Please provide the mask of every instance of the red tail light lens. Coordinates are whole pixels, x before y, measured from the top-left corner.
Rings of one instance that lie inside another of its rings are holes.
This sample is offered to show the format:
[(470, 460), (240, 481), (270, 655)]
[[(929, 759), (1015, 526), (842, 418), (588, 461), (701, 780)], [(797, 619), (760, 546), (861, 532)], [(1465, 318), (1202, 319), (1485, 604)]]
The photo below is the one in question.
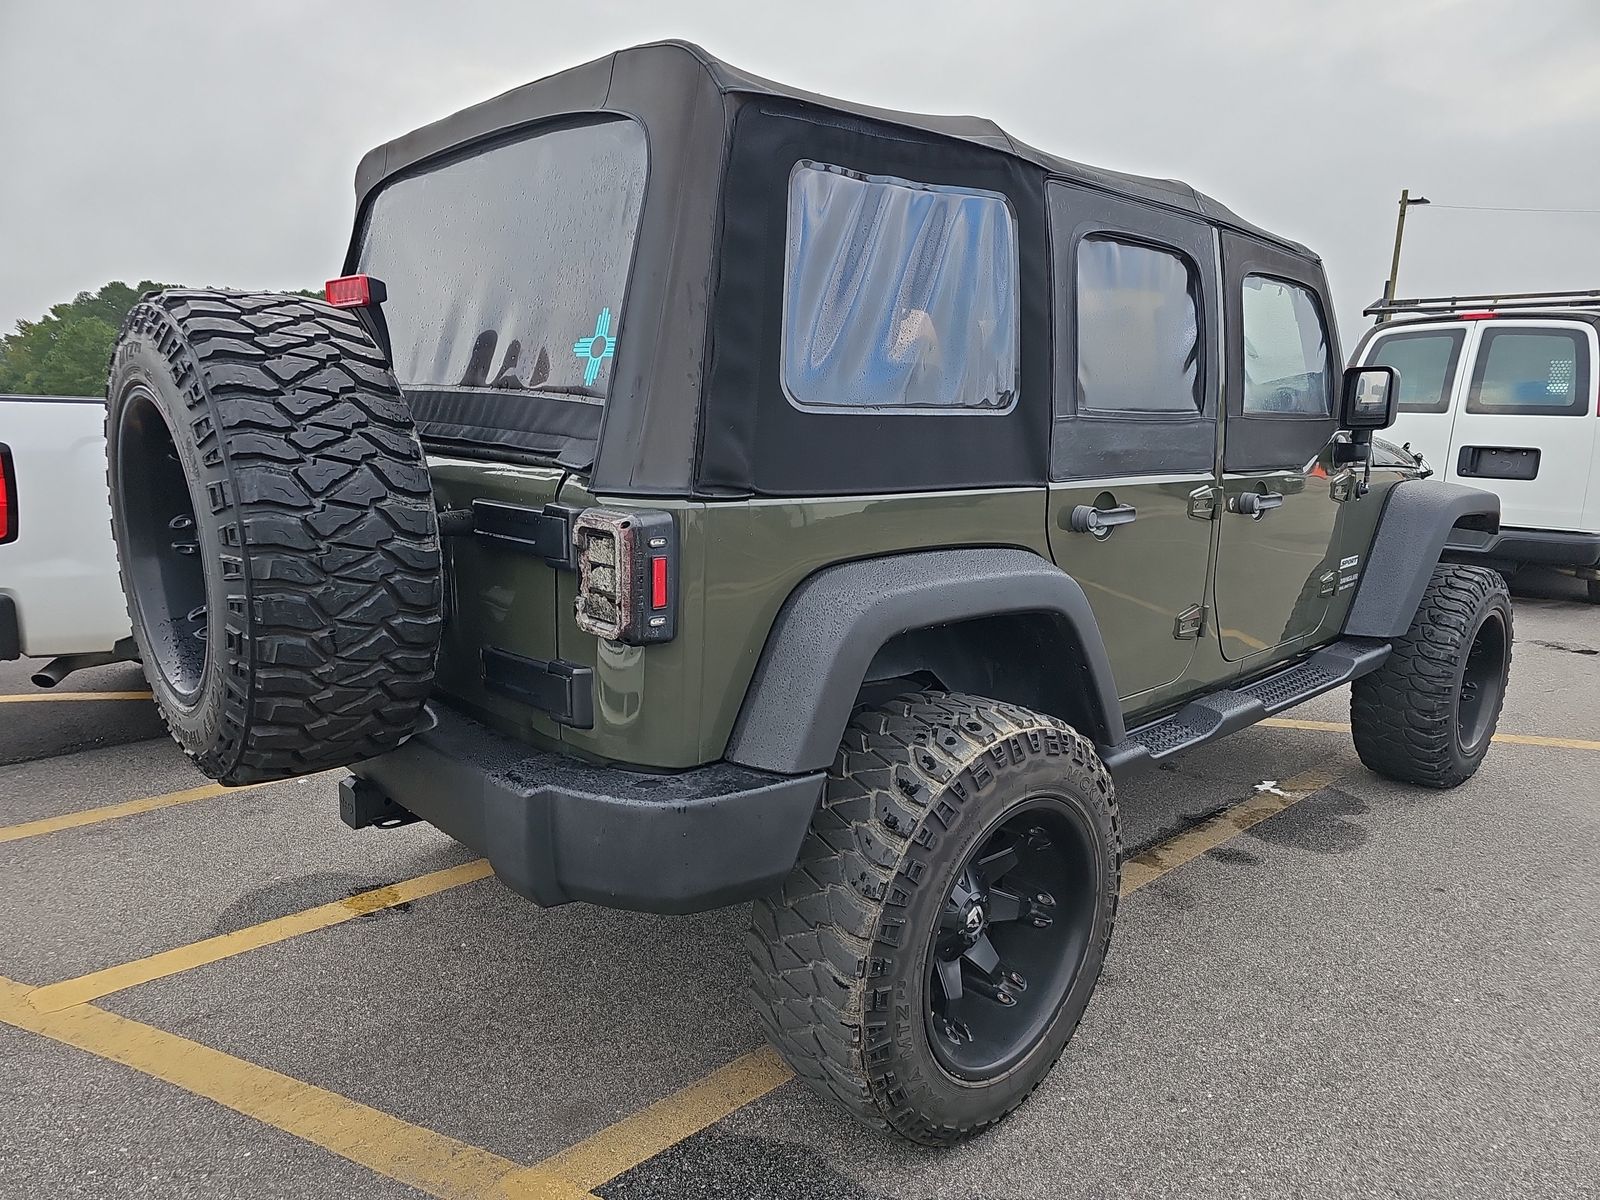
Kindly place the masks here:
[(574, 615), (579, 629), (607, 640), (632, 645), (645, 645), (668, 641), (675, 637), (676, 609), (673, 588), (678, 552), (675, 523), (670, 513), (650, 510), (625, 511), (599, 508), (583, 511), (574, 522), (573, 538), (578, 554), (579, 586)]
[(17, 489), (11, 452), (8, 446), (0, 444), (0, 545), (17, 540)]
[(653, 610), (662, 610), (668, 607), (668, 560), (664, 557), (657, 556), (651, 558), (651, 606)]
[(382, 282), (366, 275), (359, 274), (328, 280), (325, 285), (325, 298), (331, 306), (343, 308), (363, 308), (382, 303), (386, 297)]

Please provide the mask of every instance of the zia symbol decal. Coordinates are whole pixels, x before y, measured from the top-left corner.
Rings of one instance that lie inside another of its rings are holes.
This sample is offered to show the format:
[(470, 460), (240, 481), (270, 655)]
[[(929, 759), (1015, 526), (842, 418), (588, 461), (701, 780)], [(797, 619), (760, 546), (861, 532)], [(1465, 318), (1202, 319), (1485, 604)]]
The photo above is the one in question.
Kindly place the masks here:
[(592, 386), (598, 376), (603, 360), (613, 357), (617, 339), (609, 334), (612, 314), (610, 309), (606, 306), (597, 317), (593, 335), (577, 339), (573, 344), (573, 352), (578, 358), (586, 360), (584, 382), (585, 386)]

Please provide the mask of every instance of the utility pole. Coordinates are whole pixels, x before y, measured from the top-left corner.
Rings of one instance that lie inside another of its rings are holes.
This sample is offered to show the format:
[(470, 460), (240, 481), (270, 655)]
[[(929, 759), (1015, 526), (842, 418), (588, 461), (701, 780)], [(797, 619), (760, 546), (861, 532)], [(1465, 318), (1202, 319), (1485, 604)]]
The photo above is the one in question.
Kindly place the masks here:
[[(1392, 301), (1396, 295), (1398, 273), (1407, 208), (1414, 205), (1426, 205), (1431, 202), (1425, 197), (1412, 198), (1408, 189), (1402, 189), (1399, 200), (1399, 208), (1390, 273), (1385, 286), (1384, 301)], [(1379, 315), (1380, 324), (1391, 319), (1391, 314), (1386, 312)]]

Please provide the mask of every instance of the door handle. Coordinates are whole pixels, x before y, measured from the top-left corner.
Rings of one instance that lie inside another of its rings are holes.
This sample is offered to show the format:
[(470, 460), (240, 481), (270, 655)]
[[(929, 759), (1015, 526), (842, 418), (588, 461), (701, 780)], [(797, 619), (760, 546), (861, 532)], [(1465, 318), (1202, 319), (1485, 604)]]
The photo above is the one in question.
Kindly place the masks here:
[(1262, 493), (1246, 492), (1239, 495), (1236, 502), (1236, 512), (1258, 520), (1269, 511), (1283, 505), (1285, 497), (1282, 493), (1272, 492)]
[(1072, 510), (1068, 520), (1068, 527), (1072, 532), (1090, 533), (1098, 537), (1108, 536), (1114, 527), (1131, 523), (1137, 519), (1137, 509), (1129, 504), (1102, 509), (1087, 505), (1078, 505)]

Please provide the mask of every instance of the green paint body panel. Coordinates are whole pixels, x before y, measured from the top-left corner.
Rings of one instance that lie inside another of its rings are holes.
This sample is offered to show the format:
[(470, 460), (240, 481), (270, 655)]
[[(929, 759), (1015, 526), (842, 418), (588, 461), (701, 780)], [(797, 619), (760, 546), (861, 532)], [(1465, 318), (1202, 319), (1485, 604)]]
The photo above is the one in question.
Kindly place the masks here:
[[(577, 576), (564, 573), (560, 585), (560, 657), (595, 668), (596, 726), (591, 730), (563, 729), (564, 746), (585, 756), (667, 769), (693, 766), (721, 758), (777, 612), (797, 584), (822, 567), (857, 558), (948, 546), (1012, 546), (1050, 554), (1044, 534), (1045, 488), (859, 498), (651, 503), (678, 517), (681, 552), (678, 635), (671, 643), (645, 648), (615, 646), (579, 631), (571, 616), (576, 594)], [(565, 503), (628, 507), (615, 499), (592, 497), (573, 481), (561, 494)]]
[[(1051, 485), (1049, 535), (1056, 562), (1083, 586), (1113, 662), (1119, 696), (1127, 709), (1159, 705), (1168, 691), (1185, 680), (1195, 656), (1199, 639), (1178, 639), (1174, 631), (1180, 612), (1204, 604), (1213, 545), (1213, 523), (1189, 516), (1196, 492), (1207, 493), (1215, 482), (1210, 474), (1161, 479), (1109, 480)], [(1070, 530), (1071, 514), (1080, 504), (1102, 509), (1125, 505), (1136, 509), (1135, 521), (1110, 529), (1104, 537)]]
[[(537, 508), (555, 500), (573, 506), (650, 507), (674, 513), (681, 547), (678, 636), (666, 644), (631, 648), (579, 631), (574, 618), (578, 576), (520, 551), (473, 536), (447, 540), (448, 607), (438, 686), (442, 695), (496, 729), (541, 748), (562, 750), (592, 760), (659, 770), (691, 768), (721, 758), (778, 610), (801, 580), (828, 565), (865, 557), (955, 546), (1016, 546), (1053, 560), (1083, 586), (1100, 626), (1130, 727), (1242, 675), (1255, 674), (1336, 634), (1354, 594), (1353, 587), (1314, 600), (1286, 640), (1280, 637), (1302, 582), (1370, 546), (1385, 490), (1403, 473), (1377, 471), (1368, 496), (1334, 503), (1326, 474), (1305, 478), (1306, 520), (1283, 533), (1291, 552), (1248, 542), (1282, 510), (1257, 523), (1218, 507), (1210, 518), (1190, 514), (1198, 498), (1253, 484), (1203, 475), (912, 495), (784, 500), (635, 501), (591, 495), (580, 480), (555, 469), (435, 457), (430, 464), (441, 509), (464, 508), (481, 498)], [(564, 727), (524, 703), (492, 692), (483, 685), (479, 653), (489, 645), (535, 659), (558, 659), (594, 669), (595, 722), (589, 729)], [(1218, 562), (1236, 528), (1250, 561), (1296, 557), (1294, 584), (1274, 578), (1272, 616), (1233, 597), (1234, 626), (1217, 623)], [(1133, 505), (1139, 518), (1102, 538), (1070, 531), (1070, 513), (1080, 505)], [(1175, 637), (1178, 615), (1198, 604), (1207, 610), (1197, 637)], [(1273, 645), (1269, 650), (1250, 647), (1243, 636)]]

